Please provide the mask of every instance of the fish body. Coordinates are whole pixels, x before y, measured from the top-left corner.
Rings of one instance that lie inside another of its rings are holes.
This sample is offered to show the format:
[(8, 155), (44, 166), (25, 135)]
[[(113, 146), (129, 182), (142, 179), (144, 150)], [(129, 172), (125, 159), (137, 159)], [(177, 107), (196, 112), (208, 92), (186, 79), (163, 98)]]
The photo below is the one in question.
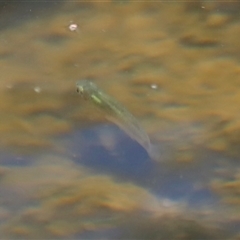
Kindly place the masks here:
[(97, 87), (97, 85), (90, 81), (86, 80), (81, 80), (76, 83), (77, 92), (81, 95), (83, 99), (88, 100), (92, 102), (98, 107), (102, 109), (105, 114), (105, 118), (110, 121), (114, 123), (129, 135), (133, 140), (137, 141), (140, 145), (144, 147), (149, 154), (150, 155), (152, 147), (148, 136), (144, 129), (140, 125), (136, 118), (121, 104), (113, 98), (103, 91)]

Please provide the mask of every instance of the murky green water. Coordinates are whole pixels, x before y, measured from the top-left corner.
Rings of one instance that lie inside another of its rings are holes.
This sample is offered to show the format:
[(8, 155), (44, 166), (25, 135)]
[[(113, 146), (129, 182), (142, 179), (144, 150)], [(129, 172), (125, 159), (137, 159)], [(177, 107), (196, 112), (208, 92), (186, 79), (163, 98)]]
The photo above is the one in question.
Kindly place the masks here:
[[(0, 59), (1, 77), (0, 92), (0, 237), (6, 239), (239, 239), (240, 207), (240, 167), (239, 158), (240, 128), (239, 43), (239, 4), (231, 2), (184, 2), (179, 3), (115, 1), (101, 2), (32, 2), (21, 3), (0, 3)], [(100, 111), (95, 105), (81, 99), (76, 92), (76, 80), (89, 79), (124, 106), (134, 115), (148, 135), (151, 142), (161, 154), (157, 159), (153, 160), (135, 138), (123, 131), (105, 118), (104, 110)]]

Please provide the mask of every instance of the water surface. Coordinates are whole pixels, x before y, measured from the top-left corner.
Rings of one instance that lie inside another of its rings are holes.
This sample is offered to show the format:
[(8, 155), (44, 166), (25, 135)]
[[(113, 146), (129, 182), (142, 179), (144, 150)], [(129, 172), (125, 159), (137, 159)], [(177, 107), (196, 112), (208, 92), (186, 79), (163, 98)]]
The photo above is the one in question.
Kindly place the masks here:
[[(42, 3), (34, 2), (21, 4), (5, 2), (0, 5), (1, 14), (0, 63), (1, 67), (0, 102), (0, 152), (0, 237), (6, 239), (131, 239), (236, 239), (239, 234), (239, 186), (240, 182), (239, 147), (239, 114), (240, 90), (238, 82), (239, 76), (239, 30), (238, 3), (211, 2), (179, 3), (138, 3), (118, 1), (106, 2), (60, 2)], [(75, 83), (81, 79), (89, 79), (124, 106), (135, 116), (161, 154), (157, 161), (150, 158), (147, 152), (138, 142), (108, 120), (90, 103), (81, 101), (76, 92)], [(72, 31), (71, 25), (77, 29)]]

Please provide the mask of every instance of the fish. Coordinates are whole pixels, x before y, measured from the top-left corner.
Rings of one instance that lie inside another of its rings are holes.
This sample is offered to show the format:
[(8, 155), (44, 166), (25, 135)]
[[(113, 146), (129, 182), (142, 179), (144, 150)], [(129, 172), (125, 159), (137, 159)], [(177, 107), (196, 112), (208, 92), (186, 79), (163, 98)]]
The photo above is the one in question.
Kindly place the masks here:
[(137, 142), (147, 151), (150, 156), (155, 156), (156, 155), (154, 151), (148, 135), (139, 122), (125, 107), (112, 97), (99, 88), (96, 84), (88, 80), (79, 80), (76, 84), (77, 91), (84, 100), (90, 101), (95, 105), (102, 110), (105, 115), (105, 118), (109, 121), (115, 124), (127, 134), (131, 138)]

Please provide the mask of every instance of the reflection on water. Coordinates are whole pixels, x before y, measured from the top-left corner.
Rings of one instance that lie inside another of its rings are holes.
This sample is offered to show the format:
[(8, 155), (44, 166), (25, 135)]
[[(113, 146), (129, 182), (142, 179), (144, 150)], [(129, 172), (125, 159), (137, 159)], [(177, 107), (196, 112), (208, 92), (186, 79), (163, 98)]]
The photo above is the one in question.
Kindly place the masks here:
[[(3, 236), (18, 237), (33, 237), (37, 234), (43, 238), (54, 237), (64, 238), (70, 236), (92, 238), (99, 236), (113, 238), (140, 237), (138, 228), (142, 229), (142, 234), (147, 236), (149, 231), (157, 231), (155, 238), (171, 236), (184, 232), (189, 236), (209, 239), (221, 236), (231, 230), (237, 231), (236, 224), (234, 229), (230, 226), (221, 227), (223, 223), (227, 223), (228, 217), (220, 222), (218, 218), (226, 214), (227, 208), (220, 202), (220, 198), (211, 188), (211, 180), (217, 177), (220, 170), (225, 168), (228, 161), (229, 172), (236, 164), (235, 159), (230, 159), (210, 151), (204, 151), (194, 163), (174, 162), (165, 161), (157, 163), (150, 159), (144, 148), (115, 126), (107, 125), (101, 125), (89, 129), (78, 131), (67, 137), (66, 142), (71, 142), (71, 148), (62, 157), (55, 155), (44, 155), (38, 159), (34, 159), (27, 165), (5, 165), (1, 170), (1, 177), (2, 215), (1, 219)], [(165, 222), (167, 217), (168, 226), (166, 226), (160, 231), (157, 226)], [(174, 226), (176, 233), (169, 233)], [(4, 156), (5, 160), (11, 158)], [(153, 223), (148, 226), (149, 222)]]
[[(20, 4), (7, 2), (0, 4), (1, 15), (0, 64), (1, 68), (0, 101), (0, 237), (6, 239), (194, 239), (238, 239), (240, 234), (239, 190), (240, 182), (239, 157), (240, 130), (239, 111), (240, 100), (239, 75), (239, 30), (238, 3), (212, 2), (161, 3), (117, 1), (107, 3), (93, 2), (60, 2), (42, 3), (35, 1)], [(124, 106), (137, 118), (161, 154), (157, 161), (150, 158), (145, 149), (133, 138), (111, 123), (91, 103), (82, 101), (76, 93), (75, 84), (79, 79), (90, 79)], [(69, 24), (77, 24), (77, 31), (69, 30)]]

